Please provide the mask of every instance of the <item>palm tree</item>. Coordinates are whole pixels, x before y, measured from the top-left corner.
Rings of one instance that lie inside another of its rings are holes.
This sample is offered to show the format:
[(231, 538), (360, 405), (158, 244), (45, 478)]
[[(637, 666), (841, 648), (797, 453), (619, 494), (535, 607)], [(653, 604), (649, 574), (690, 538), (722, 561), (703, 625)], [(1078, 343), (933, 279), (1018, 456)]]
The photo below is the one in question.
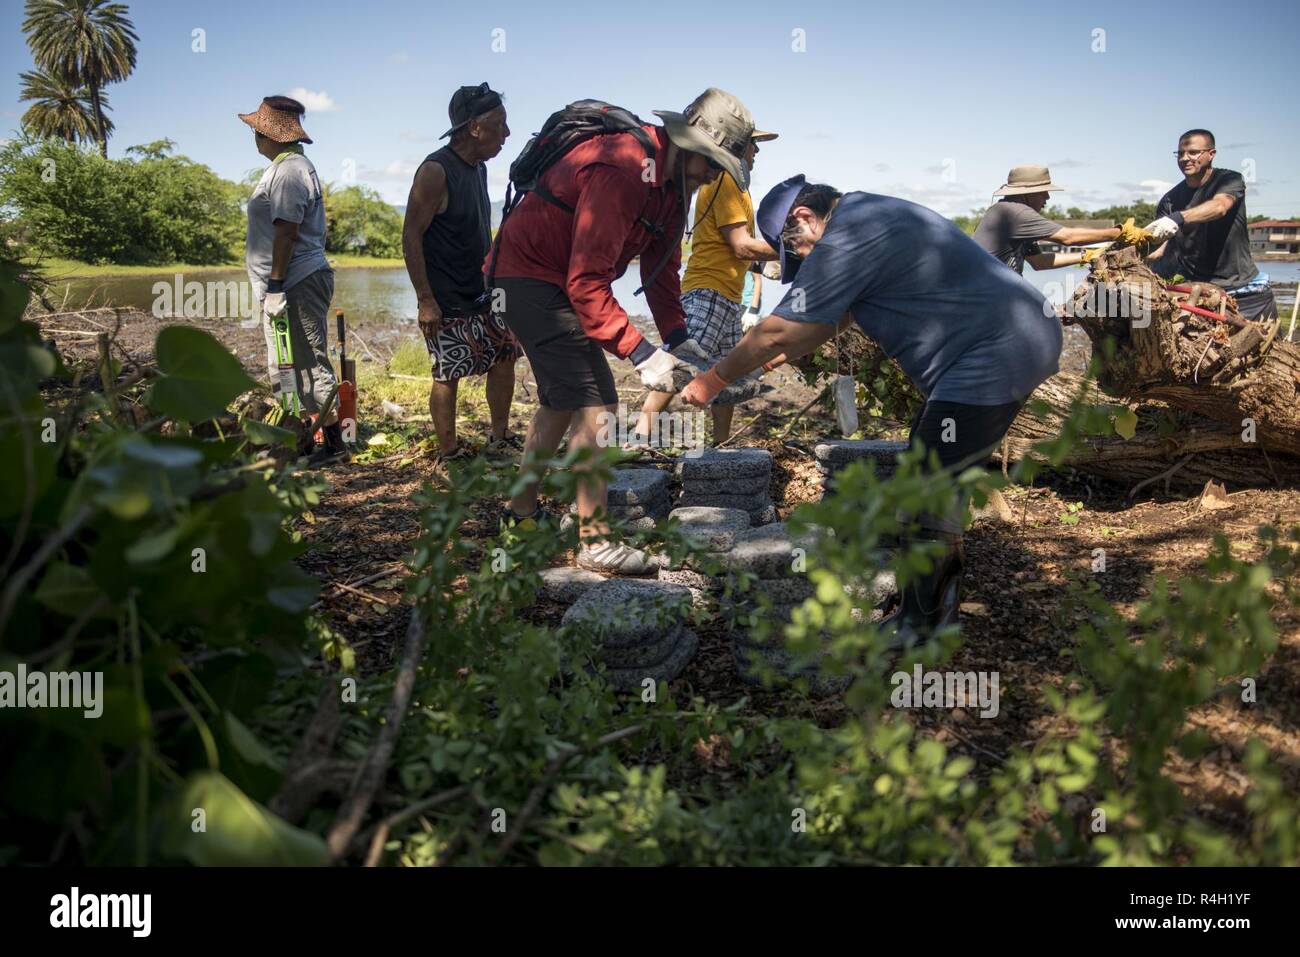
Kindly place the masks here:
[[(38, 70), (22, 73), (20, 100), (33, 101), (22, 117), (22, 125), (40, 137), (58, 137), (71, 142), (89, 142), (98, 140), (98, 127), (89, 95), (85, 87), (74, 87), (61, 77)], [(101, 111), (109, 110), (107, 95), (101, 94)], [(113, 131), (113, 123), (104, 116), (105, 134)]]
[(84, 87), (88, 93), (102, 155), (106, 158), (109, 125), (105, 117), (102, 88), (107, 84), (124, 80), (135, 68), (137, 36), (127, 14), (127, 5), (107, 0), (27, 0), (23, 27), (38, 67), (53, 75), (61, 77), (72, 87)]

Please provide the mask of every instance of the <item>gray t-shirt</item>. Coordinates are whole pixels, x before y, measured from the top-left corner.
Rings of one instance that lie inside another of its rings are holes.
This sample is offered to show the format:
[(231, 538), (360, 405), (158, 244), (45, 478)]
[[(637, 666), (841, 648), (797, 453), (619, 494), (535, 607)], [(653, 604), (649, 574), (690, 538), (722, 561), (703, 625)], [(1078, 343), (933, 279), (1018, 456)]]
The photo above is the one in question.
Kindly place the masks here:
[(1023, 203), (1004, 198), (990, 207), (982, 218), (972, 238), (983, 248), (1011, 267), (1018, 273), (1022, 273), (1025, 258), (1042, 252), (1035, 241), (1048, 238), (1063, 228)]
[(990, 256), (949, 220), (927, 208), (896, 198), (856, 192), (845, 195), (836, 207), (823, 236), (801, 266), (793, 284), (773, 314), (794, 321), (834, 324), (849, 311), (863, 331), (893, 357), (926, 398), (985, 406), (1021, 401), (1057, 370), (1062, 343), (1061, 324), (1049, 302), (1032, 285)]
[(302, 154), (288, 154), (269, 166), (254, 189), (247, 206), (248, 223), (246, 249), (246, 265), (256, 299), (263, 299), (271, 271), (275, 219), (299, 223), (299, 232), (285, 277), (285, 290), (289, 289), (317, 270), (330, 267), (325, 254), (326, 218), (322, 191), (314, 166)]

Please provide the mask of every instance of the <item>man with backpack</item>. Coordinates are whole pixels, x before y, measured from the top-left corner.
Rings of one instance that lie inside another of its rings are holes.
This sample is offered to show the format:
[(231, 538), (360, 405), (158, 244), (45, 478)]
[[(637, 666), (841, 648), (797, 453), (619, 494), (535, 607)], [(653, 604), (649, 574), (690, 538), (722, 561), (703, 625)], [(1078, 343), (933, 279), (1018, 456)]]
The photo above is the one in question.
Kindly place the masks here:
[[(736, 97), (711, 87), (681, 112), (655, 111), (665, 125), (646, 124), (628, 112), (597, 101), (581, 101), (552, 116), (511, 167), (511, 186), (524, 192), (516, 207), (509, 198), (495, 245), (485, 264), (494, 301), (529, 359), (537, 383), (539, 405), (526, 438), (524, 455), (554, 453), (567, 431), (570, 449), (594, 448), (619, 398), (604, 350), (633, 363), (643, 385), (655, 391), (676, 392), (708, 361), (697, 344), (688, 338), (680, 297), (680, 244), (691, 194), (726, 171), (743, 191), (749, 181), (744, 155), (754, 128), (750, 112)], [(643, 551), (607, 542), (594, 543), (608, 528), (591, 518), (606, 507), (606, 483), (590, 478), (579, 484), (577, 511), (584, 542), (577, 559), (580, 567), (608, 574), (645, 574), (652, 561)], [(639, 255), (643, 289), (664, 346), (656, 348), (634, 327), (612, 292), (612, 284)], [(508, 522), (540, 518), (537, 485), (530, 485), (511, 500), (504, 517)]]

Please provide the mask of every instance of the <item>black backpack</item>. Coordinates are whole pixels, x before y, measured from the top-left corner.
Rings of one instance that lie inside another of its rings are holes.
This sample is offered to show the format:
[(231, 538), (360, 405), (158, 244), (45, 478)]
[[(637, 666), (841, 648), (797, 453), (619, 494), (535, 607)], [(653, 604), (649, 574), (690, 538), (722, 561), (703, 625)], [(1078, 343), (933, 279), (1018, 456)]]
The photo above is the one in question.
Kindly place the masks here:
[[(543, 200), (570, 213), (574, 212), (573, 208), (551, 194), (539, 183), (543, 174), (578, 145), (596, 136), (621, 133), (632, 133), (645, 150), (647, 158), (654, 158), (655, 144), (643, 127), (643, 121), (630, 111), (598, 100), (587, 99), (573, 102), (548, 117), (541, 130), (530, 139), (510, 166), (508, 187), (489, 268), (488, 287), (493, 289), (500, 239), (509, 215), (529, 192), (534, 192)], [(652, 283), (671, 255), (671, 244), (643, 287)], [(658, 238), (663, 234), (663, 225), (651, 223), (642, 215), (638, 221)]]

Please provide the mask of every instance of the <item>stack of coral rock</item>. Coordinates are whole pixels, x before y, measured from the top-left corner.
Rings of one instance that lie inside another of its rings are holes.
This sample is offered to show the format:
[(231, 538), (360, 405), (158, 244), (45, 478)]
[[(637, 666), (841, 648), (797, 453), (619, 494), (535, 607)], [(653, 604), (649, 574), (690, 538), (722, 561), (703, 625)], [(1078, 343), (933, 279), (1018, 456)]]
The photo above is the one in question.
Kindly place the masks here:
[(681, 492), (676, 503), (678, 507), (709, 507), (741, 510), (747, 514), (752, 525), (763, 525), (776, 521), (777, 515), (770, 493), (772, 457), (770, 452), (760, 449), (709, 449), (698, 453), (688, 453), (679, 459), (675, 469), (681, 484)]
[[(607, 490), (606, 509), (608, 519), (620, 521), (633, 530), (648, 530), (654, 528), (657, 522), (667, 517), (672, 507), (669, 489), (670, 473), (654, 468), (627, 468), (613, 470)], [(570, 515), (576, 514), (576, 503), (569, 508)], [(565, 528), (574, 519), (566, 517)]]
[(891, 476), (895, 469), (897, 456), (907, 449), (907, 443), (882, 440), (830, 440), (814, 446), (814, 455), (822, 478), (823, 492), (832, 491), (834, 476), (845, 467), (855, 461), (870, 460), (874, 462), (876, 475), (885, 478)]
[[(842, 694), (849, 682), (849, 676), (822, 674), (819, 662), (826, 656), (830, 635), (823, 634), (823, 645), (812, 658), (798, 658), (787, 649), (784, 632), (800, 605), (812, 597), (815, 589), (806, 572), (806, 557), (815, 544), (815, 535), (793, 536), (782, 522), (743, 532), (727, 556), (728, 573), (731, 578), (731, 596), (724, 611), (731, 625), (733, 652), (740, 677), (750, 684), (762, 684), (765, 670), (780, 683), (806, 677), (813, 695)], [(893, 572), (882, 571), (867, 582), (846, 583), (845, 587), (861, 600), (856, 605), (869, 608), (886, 603), (895, 587)], [(855, 620), (863, 620), (864, 615), (857, 606), (853, 610)], [(874, 621), (881, 617), (880, 610), (869, 613)]]
[(644, 688), (646, 679), (666, 682), (677, 678), (697, 652), (699, 638), (686, 624), (692, 601), (691, 591), (683, 585), (649, 579), (623, 579), (611, 578), (586, 588), (564, 614), (562, 623), (593, 639), (594, 659), (604, 665), (606, 677), (616, 689), (630, 691)]

